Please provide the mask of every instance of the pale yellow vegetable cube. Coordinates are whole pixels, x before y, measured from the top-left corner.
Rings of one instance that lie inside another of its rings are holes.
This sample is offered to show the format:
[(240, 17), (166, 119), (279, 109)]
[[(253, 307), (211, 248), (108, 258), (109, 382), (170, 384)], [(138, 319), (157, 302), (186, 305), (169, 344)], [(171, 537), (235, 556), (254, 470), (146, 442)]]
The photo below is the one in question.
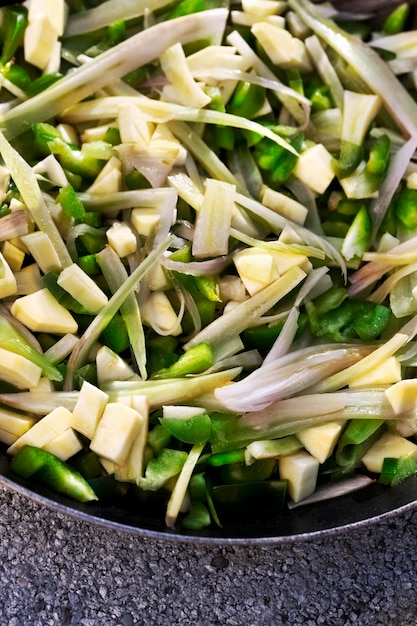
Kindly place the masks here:
[(57, 272), (61, 270), (62, 266), (58, 255), (49, 236), (45, 233), (41, 231), (36, 231), (20, 237), (23, 242), (43, 273), (45, 274), (49, 272)]
[(31, 294), (41, 290), (43, 287), (42, 276), (39, 267), (36, 263), (32, 263), (24, 267), (19, 271), (15, 273), (17, 289), (16, 295), (22, 296)]
[(291, 69), (295, 68), (301, 71), (309, 71), (311, 68), (311, 63), (304, 42), (294, 36), (288, 31), (267, 21), (264, 21), (255, 23), (250, 30), (264, 49), (272, 62), (284, 69)]
[(57, 283), (61, 287), (71, 295), (87, 309), (91, 313), (97, 313), (107, 304), (108, 300), (106, 295), (89, 275), (77, 264), (73, 264), (63, 269), (59, 275)]
[(243, 11), (252, 15), (258, 18), (258, 19), (280, 14), (286, 7), (286, 3), (280, 0), (242, 0), (242, 5)]
[(343, 427), (343, 423), (335, 421), (336, 422), (330, 422), (316, 426), (306, 428), (298, 432), (296, 435), (307, 451), (316, 459), (321, 463), (330, 457), (337, 442)]
[(58, 31), (51, 16), (45, 13), (38, 13), (25, 29), (24, 40), (24, 55), (26, 61), (42, 70), (46, 68), (53, 52), (59, 35)]
[(21, 269), (25, 258), (25, 252), (20, 248), (10, 241), (6, 240), (3, 244), (2, 252), (3, 256), (12, 272), (16, 272)]
[(5, 258), (0, 251), (0, 269), (2, 270), (2, 274), (0, 278), (0, 299), (8, 297), (17, 293), (17, 285), (15, 277)]
[(403, 437), (387, 432), (382, 435), (368, 450), (363, 457), (362, 461), (368, 471), (375, 473), (380, 473), (383, 466), (383, 462), (385, 458), (399, 458), (403, 456), (412, 456), (417, 459), (417, 445)]
[(44, 376), (39, 379), (39, 381), (36, 386), (34, 386), (30, 388), (30, 392), (38, 392), (45, 393), (45, 392), (49, 393), (54, 391), (54, 386), (51, 380)]
[(127, 459), (133, 444), (140, 430), (142, 421), (138, 412), (132, 408), (123, 403), (115, 402), (109, 402), (105, 408), (90, 445), (91, 450), (103, 457), (118, 464), (123, 464)]
[(249, 294), (253, 295), (271, 283), (279, 277), (279, 273), (275, 263), (272, 253), (265, 249), (252, 247), (237, 253), (234, 257), (234, 263), (239, 275)]
[(15, 436), (15, 438), (22, 436), (26, 432), (35, 424), (36, 420), (34, 417), (30, 416), (7, 409), (0, 408), (0, 429), (7, 432)]
[(302, 152), (294, 169), (294, 175), (315, 192), (320, 194), (325, 192), (334, 178), (335, 174), (332, 165), (333, 158), (323, 144), (316, 144)]
[(16, 440), (17, 436), (0, 428), (0, 441), (8, 446), (12, 445)]
[(78, 325), (70, 312), (61, 305), (59, 303), (46, 288), (16, 299), (11, 308), (11, 312), (14, 317), (24, 324), (31, 330), (37, 332), (43, 332), (57, 334), (76, 333), (78, 329)]
[(288, 481), (287, 491), (290, 497), (294, 502), (298, 502), (315, 492), (319, 466), (319, 461), (307, 452), (302, 450), (291, 455), (279, 459), (279, 469), (280, 479)]
[(20, 389), (29, 389), (36, 386), (40, 379), (43, 370), (37, 365), (28, 359), (20, 355), (0, 347), (0, 379), (9, 383)]
[(133, 226), (139, 235), (146, 237), (150, 236), (154, 231), (158, 224), (160, 219), (160, 209), (153, 207), (142, 207), (140, 208), (134, 208), (131, 213), (131, 221)]
[(135, 252), (137, 248), (137, 240), (135, 235), (128, 224), (115, 221), (107, 231), (106, 236), (110, 246), (117, 254), (121, 259)]
[(72, 424), (73, 428), (91, 440), (93, 437), (97, 426), (105, 408), (109, 400), (109, 396), (99, 388), (86, 381), (84, 381), (81, 387), (76, 404), (73, 410), (73, 417)]
[(51, 21), (55, 27), (59, 35), (63, 34), (66, 22), (68, 10), (65, 0), (30, 0), (28, 3), (28, 18), (29, 22), (33, 21), (40, 14), (48, 15)]
[(374, 387), (388, 385), (400, 382), (402, 377), (401, 372), (401, 365), (397, 357), (393, 356), (390, 356), (381, 363), (377, 365), (374, 369), (356, 377), (354, 375), (349, 378), (349, 387), (353, 388), (362, 387)]
[(415, 412), (417, 405), (417, 379), (404, 379), (387, 388), (385, 394), (393, 409), (396, 414)]
[(50, 441), (71, 427), (72, 413), (64, 407), (60, 406), (53, 410), (37, 422), (26, 432), (20, 437), (16, 441), (13, 445), (8, 448), (7, 453), (11, 455), (15, 455), (23, 445), (31, 445), (42, 448)]
[(53, 454), (62, 460), (65, 461), (81, 451), (83, 446), (80, 440), (72, 428), (68, 428), (59, 435), (50, 440), (47, 444), (43, 446), (43, 449)]
[(107, 346), (103, 346), (97, 351), (96, 358), (97, 376), (99, 385), (102, 385), (105, 381), (120, 380), (128, 380), (134, 378), (136, 375), (134, 371), (126, 361)]

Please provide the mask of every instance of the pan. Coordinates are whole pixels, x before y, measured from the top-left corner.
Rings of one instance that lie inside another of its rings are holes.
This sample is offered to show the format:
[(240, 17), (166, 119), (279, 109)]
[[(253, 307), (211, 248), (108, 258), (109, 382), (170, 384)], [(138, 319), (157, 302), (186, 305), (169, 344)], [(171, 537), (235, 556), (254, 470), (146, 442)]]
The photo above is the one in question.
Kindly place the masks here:
[[(9, 458), (4, 447), (0, 452), (0, 484), (6, 489), (12, 490), (41, 505), (84, 522), (110, 529), (152, 539), (180, 542), (214, 544), (240, 544), (244, 545), (289, 543), (316, 539), (358, 529), (416, 508), (417, 504), (417, 474), (409, 477), (393, 488), (387, 488), (376, 481), (365, 488), (331, 500), (290, 509), (285, 507), (278, 511), (243, 511), (238, 515), (224, 516), (220, 524), (195, 532), (178, 528), (170, 529), (165, 526), (163, 510), (157, 500), (149, 507), (133, 490), (131, 498), (113, 498), (107, 502), (82, 504), (54, 492), (45, 487), (23, 480), (9, 470)], [(336, 3), (341, 11), (345, 11), (348, 17), (353, 10), (367, 15), (377, 25), (398, 2), (380, 1), (358, 2), (341, 0)]]

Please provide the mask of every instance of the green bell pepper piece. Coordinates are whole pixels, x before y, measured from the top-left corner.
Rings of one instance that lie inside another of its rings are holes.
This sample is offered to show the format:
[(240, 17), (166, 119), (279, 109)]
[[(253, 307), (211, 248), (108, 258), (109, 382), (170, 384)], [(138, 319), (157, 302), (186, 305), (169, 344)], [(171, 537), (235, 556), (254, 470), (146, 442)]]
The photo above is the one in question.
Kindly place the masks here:
[(80, 473), (75, 470), (69, 465), (54, 455), (47, 451), (33, 446), (25, 445), (18, 452), (12, 460), (10, 464), (10, 470), (21, 477), (27, 479), (32, 479), (58, 492), (66, 495), (80, 502), (85, 502), (98, 499), (97, 495), (89, 484)]
[(192, 444), (205, 442), (209, 440), (211, 432), (211, 423), (210, 416), (205, 413), (203, 414), (199, 414), (189, 417), (174, 417), (176, 418), (164, 417), (160, 418), (161, 425), (177, 439), (182, 442)]

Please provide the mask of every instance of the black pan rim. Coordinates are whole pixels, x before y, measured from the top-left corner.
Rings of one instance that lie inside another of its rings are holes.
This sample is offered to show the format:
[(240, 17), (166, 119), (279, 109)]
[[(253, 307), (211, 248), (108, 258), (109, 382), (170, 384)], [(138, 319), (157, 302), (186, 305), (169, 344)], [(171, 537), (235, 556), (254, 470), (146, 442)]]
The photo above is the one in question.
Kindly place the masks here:
[[(112, 511), (110, 507), (102, 507), (101, 514), (97, 514), (97, 510), (92, 507), (90, 512), (85, 506), (72, 502), (67, 498), (54, 494), (48, 490), (0, 473), (0, 484), (7, 490), (15, 492), (39, 505), (52, 511), (82, 522), (108, 530), (148, 540), (199, 545), (212, 547), (217, 546), (262, 547), (297, 544), (312, 541), (318, 541), (329, 537), (333, 538), (348, 533), (364, 529), (417, 508), (417, 476), (410, 477), (403, 484), (382, 492), (373, 513), (371, 506), (355, 510), (350, 518), (345, 513), (340, 517), (340, 504), (346, 501), (346, 497), (338, 498), (327, 502), (325, 506), (334, 507), (335, 516), (334, 523), (324, 527), (308, 530), (309, 517), (316, 515), (318, 510), (323, 508), (323, 503), (309, 507), (306, 518), (298, 529), (296, 524), (293, 531), (282, 534), (266, 528), (258, 527), (245, 537), (243, 532), (218, 530), (211, 534), (195, 533), (173, 529), (148, 527), (135, 522), (123, 520), (124, 512), (120, 510)], [(305, 512), (301, 509), (295, 509), (295, 520)]]

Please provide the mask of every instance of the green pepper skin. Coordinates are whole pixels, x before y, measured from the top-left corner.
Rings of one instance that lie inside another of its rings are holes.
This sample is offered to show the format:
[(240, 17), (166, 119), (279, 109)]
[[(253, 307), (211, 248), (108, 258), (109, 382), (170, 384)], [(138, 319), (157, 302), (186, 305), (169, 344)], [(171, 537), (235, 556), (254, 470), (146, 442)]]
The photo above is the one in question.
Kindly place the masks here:
[(381, 483), (393, 486), (398, 484), (408, 477), (417, 472), (417, 460), (412, 456), (403, 456), (399, 458), (392, 458), (388, 457), (384, 459), (379, 481)]
[(89, 484), (82, 475), (66, 463), (54, 455), (47, 451), (33, 446), (25, 445), (19, 451), (10, 463), (10, 470), (21, 477), (27, 479), (31, 479), (44, 485), (53, 490), (68, 496), (75, 500), (82, 502), (86, 502), (98, 499), (97, 495)]

